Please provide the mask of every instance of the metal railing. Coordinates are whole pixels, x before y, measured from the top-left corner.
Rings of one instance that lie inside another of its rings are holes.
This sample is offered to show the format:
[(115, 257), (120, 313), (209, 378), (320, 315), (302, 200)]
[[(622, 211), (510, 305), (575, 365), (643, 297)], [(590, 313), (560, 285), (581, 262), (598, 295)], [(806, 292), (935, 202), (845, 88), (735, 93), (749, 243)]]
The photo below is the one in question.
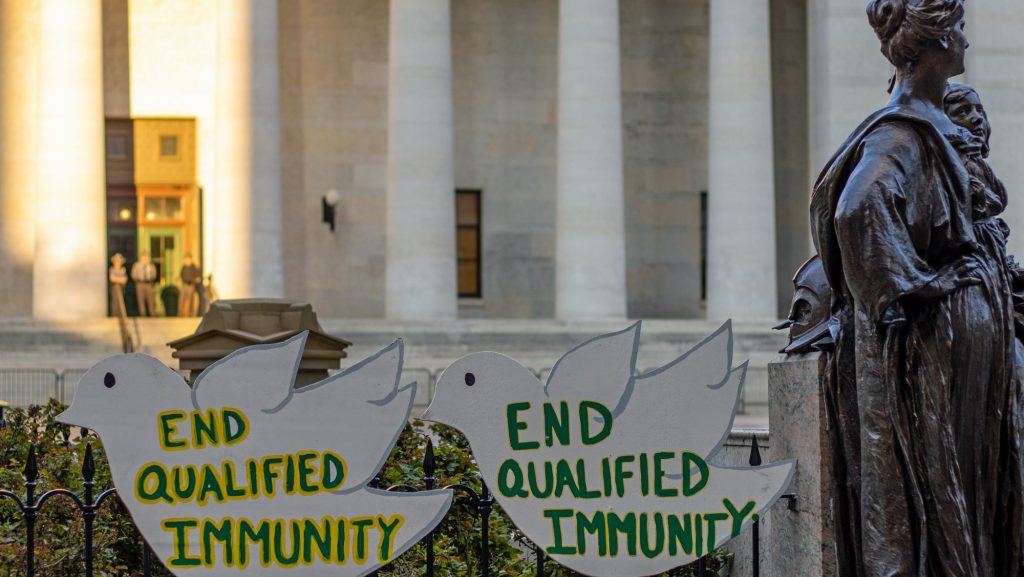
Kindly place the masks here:
[[(30, 448), (24, 469), (24, 496), (8, 490), (0, 490), (0, 500), (6, 498), (14, 502), (22, 517), (26, 546), (24, 568), (26, 577), (36, 577), (35, 551), (37, 534), (36, 521), (48, 500), (59, 497), (70, 500), (81, 514), (84, 531), (84, 577), (94, 577), (94, 528), (97, 512), (103, 504), (116, 494), (116, 488), (107, 488), (97, 494), (94, 481), (96, 470), (92, 449), (90, 444), (86, 450), (81, 469), (84, 490), (80, 494), (61, 488), (51, 489), (37, 496), (39, 473), (35, 448)], [(476, 513), (481, 537), (477, 571), (481, 577), (491, 577), (493, 569), (491, 558), (489, 533), (495, 502), (486, 485), (480, 482), (481, 490), (477, 491), (463, 483), (442, 486), (454, 491), (457, 498), (465, 499)], [(437, 478), (433, 442), (427, 438), (422, 465), (423, 474), (421, 488), (410, 484), (391, 485), (385, 490), (399, 492), (414, 492), (434, 489), (440, 484)], [(752, 527), (752, 577), (760, 577), (760, 520), (755, 520)], [(435, 529), (422, 540), (426, 550), (425, 577), (434, 577), (436, 561), (434, 546)], [(536, 558), (535, 575), (541, 577), (545, 575), (546, 554), (539, 546), (531, 545)], [(142, 575), (150, 577), (153, 567), (152, 552), (143, 540)], [(749, 462), (753, 467), (762, 464), (756, 436), (752, 440)], [(696, 573), (697, 577), (709, 577), (708, 561), (710, 554), (696, 561)], [(380, 485), (376, 479), (370, 486)]]
[(138, 325), (137, 319), (128, 317), (126, 305), (123, 290), (116, 291), (118, 307), (117, 314), (118, 321), (123, 353), (132, 353), (141, 350), (141, 332)]
[(45, 405), (51, 398), (66, 404), (71, 404), (79, 380), (89, 370), (81, 368), (55, 369), (39, 368), (2, 368), (0, 372), (0, 400), (6, 401), (13, 407), (24, 407), (32, 405)]
[(12, 406), (25, 406), (35, 404), (46, 404), (51, 398), (66, 402), (66, 390), (63, 384), (63, 374), (53, 369), (6, 369), (0, 370), (0, 399), (7, 401)]

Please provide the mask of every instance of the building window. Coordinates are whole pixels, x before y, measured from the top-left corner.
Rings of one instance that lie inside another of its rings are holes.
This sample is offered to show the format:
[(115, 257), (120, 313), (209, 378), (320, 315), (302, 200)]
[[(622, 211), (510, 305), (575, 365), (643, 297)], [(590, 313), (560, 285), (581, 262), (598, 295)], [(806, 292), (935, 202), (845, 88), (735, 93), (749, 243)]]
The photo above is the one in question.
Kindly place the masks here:
[(700, 262), (701, 272), (701, 286), (700, 291), (701, 301), (706, 302), (707, 297), (708, 249), (708, 192), (703, 190), (700, 194)]
[(175, 196), (145, 196), (143, 200), (142, 210), (140, 212), (141, 220), (146, 222), (163, 221), (180, 221), (184, 220), (181, 197)]
[(458, 296), (466, 298), (482, 298), (481, 265), (481, 190), (456, 190), (457, 257), (458, 261)]
[(178, 135), (162, 135), (159, 137), (160, 153), (160, 158), (176, 158), (178, 155)]
[(127, 135), (123, 134), (110, 133), (108, 132), (106, 140), (107, 156), (107, 160), (124, 160), (128, 158), (129, 150)]

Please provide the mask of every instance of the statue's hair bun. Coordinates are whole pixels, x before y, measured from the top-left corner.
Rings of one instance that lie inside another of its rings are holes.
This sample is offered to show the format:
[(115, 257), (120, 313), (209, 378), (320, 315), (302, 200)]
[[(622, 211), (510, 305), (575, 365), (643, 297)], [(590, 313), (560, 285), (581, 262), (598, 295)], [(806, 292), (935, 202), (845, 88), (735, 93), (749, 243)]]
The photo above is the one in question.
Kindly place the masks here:
[(949, 35), (960, 22), (964, 14), (964, 0), (870, 0), (867, 6), (867, 14), (869, 22), (881, 42), (881, 51), (894, 66), (900, 67), (918, 60), (922, 52), (934, 41)]
[(891, 41), (900, 30), (904, 23), (907, 11), (908, 0), (871, 0), (867, 7), (867, 13), (870, 24), (883, 45)]

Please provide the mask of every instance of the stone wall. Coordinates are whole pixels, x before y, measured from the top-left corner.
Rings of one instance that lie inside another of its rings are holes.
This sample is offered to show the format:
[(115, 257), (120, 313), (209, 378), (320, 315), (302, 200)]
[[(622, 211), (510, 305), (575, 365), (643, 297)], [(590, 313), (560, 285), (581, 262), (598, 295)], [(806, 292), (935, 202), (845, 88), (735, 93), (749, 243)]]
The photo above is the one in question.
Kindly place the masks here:
[(547, 0), (452, 0), (453, 86), (455, 136), (455, 187), (482, 190), (482, 231), (483, 297), (479, 303), (462, 303), (459, 316), (542, 318), (554, 315), (554, 285), (558, 4)]
[[(554, 312), (554, 265), (557, 98), (557, 1), (529, 0), (511, 3), (499, 0), (453, 0), (453, 31), (456, 187), (483, 190), (483, 299), (478, 303), (462, 303), (461, 317), (551, 317)], [(707, 188), (707, 1), (622, 0), (620, 10), (624, 143), (628, 301), (629, 317), (700, 317), (700, 193)]]
[(708, 114), (709, 13), (707, 0), (666, 1), (662, 0), (620, 0), (622, 98), (626, 228), (628, 315), (633, 318), (701, 318), (701, 192), (708, 189)]
[[(279, 0), (280, 51), (282, 192), (283, 196), (285, 297), (312, 303), (324, 317), (380, 317), (384, 315), (386, 172), (387, 150), (388, 3), (377, 0)], [(338, 190), (341, 198), (336, 210), (336, 229), (333, 235), (321, 220), (321, 197), (330, 189)]]
[[(285, 296), (311, 302), (327, 317), (380, 317), (384, 315), (389, 3), (378, 0), (278, 0)], [(482, 190), (483, 299), (461, 303), (460, 317), (549, 318), (554, 314), (554, 286), (557, 108), (558, 2), (551, 0), (452, 0), (453, 89), (456, 187)], [(649, 318), (693, 318), (701, 316), (701, 193), (707, 189), (708, 0), (620, 0), (628, 299), (629, 316)], [(216, 3), (105, 0), (105, 87), (108, 116), (193, 116), (197, 122), (197, 177), (206, 194), (206, 254), (216, 241), (215, 182)], [(320, 220), (321, 198), (331, 188), (341, 192), (334, 234)]]
[(776, 243), (777, 247), (777, 282), (778, 310), (780, 318), (786, 318), (793, 293), (792, 278), (796, 271), (814, 251), (811, 241), (808, 209), (811, 185), (811, 169), (809, 165), (808, 131), (807, 46), (807, 0), (776, 0), (771, 2), (772, 52), (773, 84), (772, 88), (774, 127)]

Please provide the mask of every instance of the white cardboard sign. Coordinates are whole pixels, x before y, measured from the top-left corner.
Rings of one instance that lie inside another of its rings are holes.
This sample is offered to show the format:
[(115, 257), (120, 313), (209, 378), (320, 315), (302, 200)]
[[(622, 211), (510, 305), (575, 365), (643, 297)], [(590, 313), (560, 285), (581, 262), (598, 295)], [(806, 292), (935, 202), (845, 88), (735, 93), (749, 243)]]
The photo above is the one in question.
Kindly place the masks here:
[(417, 385), (400, 386), (403, 345), (400, 340), (355, 366), (312, 386), (292, 389), (307, 332), (279, 344), (248, 347), (233, 353), (203, 371), (191, 390), (182, 378), (156, 359), (142, 354), (120, 355), (98, 363), (80, 379), (73, 404), (59, 420), (95, 430), (102, 438), (118, 492), (153, 551), (177, 577), (239, 575), (246, 570), (267, 577), (357, 577), (370, 573), (408, 549), (437, 525), (451, 505), (451, 491), (391, 493), (366, 487), (387, 458), (409, 416)]
[(489, 488), (517, 526), (552, 558), (573, 570), (597, 577), (624, 577), (653, 575), (692, 562), (738, 535), (782, 495), (795, 469), (792, 460), (755, 468), (725, 468), (710, 463), (730, 433), (747, 364), (732, 368), (732, 331), (730, 322), (684, 355), (657, 370), (635, 377), (640, 323), (631, 328), (587, 341), (562, 356), (543, 385), (526, 367), (497, 352), (472, 353), (450, 365), (440, 377), (432, 403), (422, 418), (454, 426), (466, 435)]

